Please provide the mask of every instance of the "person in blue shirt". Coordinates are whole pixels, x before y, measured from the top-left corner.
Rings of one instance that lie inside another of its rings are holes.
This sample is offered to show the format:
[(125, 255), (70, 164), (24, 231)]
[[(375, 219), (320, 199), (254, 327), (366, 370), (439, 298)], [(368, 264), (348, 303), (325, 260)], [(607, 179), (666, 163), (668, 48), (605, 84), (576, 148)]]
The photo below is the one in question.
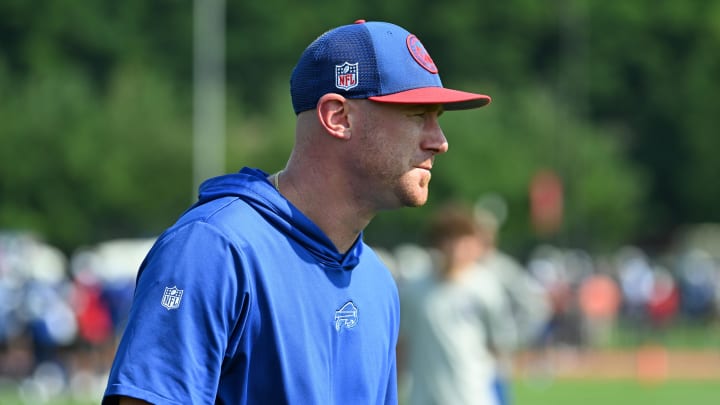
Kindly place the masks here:
[(397, 404), (397, 391), (395, 350), (399, 326), (399, 299), (394, 279), (379, 258), (363, 241), (363, 230), (379, 211), (409, 206), (421, 206), (426, 202), (434, 157), (447, 151), (448, 143), (437, 121), (443, 110), (477, 108), (491, 102), (488, 96), (443, 88), (434, 62), (416, 36), (391, 23), (358, 21), (326, 32), (304, 50), (291, 76), (291, 98), (297, 118), (295, 144), (285, 169), (272, 174), (253, 168), (207, 180), (200, 188), (198, 201), (160, 236), (140, 267), (130, 317), (112, 365), (103, 403), (206, 404)]

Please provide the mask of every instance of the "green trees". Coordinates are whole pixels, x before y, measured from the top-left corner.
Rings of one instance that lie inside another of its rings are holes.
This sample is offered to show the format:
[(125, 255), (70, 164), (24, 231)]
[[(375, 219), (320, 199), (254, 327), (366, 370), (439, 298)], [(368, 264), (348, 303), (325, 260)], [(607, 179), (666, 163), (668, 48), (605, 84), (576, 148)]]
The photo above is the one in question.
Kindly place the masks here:
[(34, 230), (65, 249), (72, 249), (78, 245), (117, 236), (141, 236), (155, 231), (168, 222), (168, 211), (179, 213), (190, 201), (190, 120), (187, 106), (178, 106), (169, 82), (150, 72), (129, 68), (120, 68), (113, 76), (104, 95), (100, 97), (82, 76), (69, 70), (50, 72), (27, 81), (5, 84), (0, 92), (11, 95), (0, 109), (0, 118), (3, 134), (0, 152), (1, 193), (0, 222), (3, 228), (26, 228)]
[[(625, 242), (666, 234), (685, 222), (718, 221), (720, 189), (713, 187), (720, 172), (714, 96), (720, 92), (720, 28), (720, 4), (714, 1), (676, 2), (525, 1), (500, 2), (456, 0), (449, 2), (368, 1), (344, 7), (317, 0), (300, 4), (233, 2), (227, 3), (228, 172), (250, 164), (273, 170), (281, 167), (291, 146), (293, 119), (287, 88), (288, 76), (303, 47), (323, 30), (361, 18), (394, 21), (417, 33), (433, 56), (446, 85), (490, 94), (495, 101), (484, 110), (452, 113), (442, 119), (451, 151), (437, 159), (428, 207), (380, 215), (367, 231), (368, 240), (384, 245), (417, 238), (426, 214), (443, 198), (458, 197), (471, 200), (491, 190), (504, 196), (511, 210), (502, 241), (517, 252), (545, 239), (595, 249), (611, 248)], [(69, 0), (29, 2), (9, 0), (0, 3), (0, 202), (0, 228), (32, 229), (66, 250), (106, 238), (153, 235), (163, 229), (191, 202), (192, 60), (192, 2), (160, 1), (95, 2), (81, 5)], [(536, 236), (530, 227), (528, 189), (533, 174), (548, 167), (560, 175), (565, 189), (564, 222), (555, 235)]]

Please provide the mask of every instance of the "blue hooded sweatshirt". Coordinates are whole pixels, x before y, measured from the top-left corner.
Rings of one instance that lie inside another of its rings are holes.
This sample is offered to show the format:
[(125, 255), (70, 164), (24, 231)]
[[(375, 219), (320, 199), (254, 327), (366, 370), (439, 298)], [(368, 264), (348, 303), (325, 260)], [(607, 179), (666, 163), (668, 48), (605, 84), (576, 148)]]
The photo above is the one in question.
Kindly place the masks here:
[(139, 270), (132, 309), (112, 367), (103, 403), (114, 403), (118, 394), (158, 404), (397, 404), (395, 348), (399, 329), (399, 303), (396, 285), (386, 267), (360, 237), (349, 251), (342, 255), (320, 229), (271, 186), (262, 170), (245, 168), (238, 173), (210, 179), (201, 186), (199, 201), (158, 238)]

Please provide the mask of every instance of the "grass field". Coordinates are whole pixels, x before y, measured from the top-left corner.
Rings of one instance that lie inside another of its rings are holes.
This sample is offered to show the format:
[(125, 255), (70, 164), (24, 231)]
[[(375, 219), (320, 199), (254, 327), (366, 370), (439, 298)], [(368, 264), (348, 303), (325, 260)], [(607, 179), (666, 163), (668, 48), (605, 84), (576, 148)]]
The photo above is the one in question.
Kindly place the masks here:
[[(535, 380), (514, 381), (512, 388), (512, 405), (705, 405), (720, 404), (720, 381), (668, 381), (644, 384), (633, 380), (557, 380), (552, 382)], [(23, 401), (16, 391), (5, 387), (0, 393), (0, 405), (23, 405), (27, 404), (40, 405), (36, 398), (33, 400)], [(66, 397), (56, 397), (45, 403), (56, 405), (80, 405), (99, 404), (99, 398), (90, 398), (83, 400)]]
[(513, 405), (670, 405), (691, 405), (720, 404), (720, 380), (714, 381), (685, 381), (671, 380), (655, 383), (641, 383), (634, 380), (560, 380), (551, 382), (529, 381), (514, 381), (512, 388)]
[(37, 398), (23, 398), (18, 394), (17, 390), (9, 389), (0, 390), (0, 405), (41, 405), (45, 404), (50, 405), (96, 405), (100, 404), (100, 398), (86, 398), (80, 399), (69, 396), (62, 396), (54, 397), (46, 401), (42, 401)]

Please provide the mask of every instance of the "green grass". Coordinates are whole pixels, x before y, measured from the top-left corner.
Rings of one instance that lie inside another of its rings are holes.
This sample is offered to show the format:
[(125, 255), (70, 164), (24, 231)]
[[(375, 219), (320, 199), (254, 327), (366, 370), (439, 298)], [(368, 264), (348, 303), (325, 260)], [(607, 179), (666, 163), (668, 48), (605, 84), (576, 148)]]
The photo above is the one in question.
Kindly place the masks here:
[(693, 405), (716, 404), (720, 403), (720, 381), (668, 381), (653, 383), (642, 383), (631, 380), (570, 380), (542, 381), (525, 380), (512, 383), (512, 405), (670, 405)]
[(2, 393), (0, 391), (0, 404), (5, 405), (40, 405), (44, 404), (61, 405), (96, 405), (100, 403), (100, 399), (89, 399), (79, 400), (70, 396), (65, 396), (55, 397), (45, 402), (38, 402), (31, 400), (23, 401), (17, 394), (8, 392)]
[(96, 405), (101, 402), (101, 398), (77, 398), (70, 395), (64, 395), (54, 396), (43, 401), (36, 397), (21, 396), (18, 391), (17, 387), (6, 385), (0, 388), (0, 405), (41, 405), (45, 404), (50, 405)]
[[(551, 381), (529, 380), (519, 380), (512, 383), (512, 405), (696, 405), (715, 404), (720, 403), (720, 381), (667, 381), (655, 383), (641, 383), (630, 380), (559, 380)], [(0, 391), (0, 405), (23, 405), (32, 402), (23, 402), (15, 390), (11, 390), (6, 388)], [(89, 399), (82, 401), (68, 397), (56, 397), (47, 403), (55, 405), (85, 405), (100, 403), (99, 399)]]
[(662, 345), (670, 349), (676, 348), (713, 349), (720, 347), (720, 319), (713, 322), (693, 322), (678, 320), (669, 328), (656, 329), (647, 327), (640, 327), (623, 322), (614, 329), (611, 338), (606, 347), (611, 348), (631, 348), (650, 343)]

